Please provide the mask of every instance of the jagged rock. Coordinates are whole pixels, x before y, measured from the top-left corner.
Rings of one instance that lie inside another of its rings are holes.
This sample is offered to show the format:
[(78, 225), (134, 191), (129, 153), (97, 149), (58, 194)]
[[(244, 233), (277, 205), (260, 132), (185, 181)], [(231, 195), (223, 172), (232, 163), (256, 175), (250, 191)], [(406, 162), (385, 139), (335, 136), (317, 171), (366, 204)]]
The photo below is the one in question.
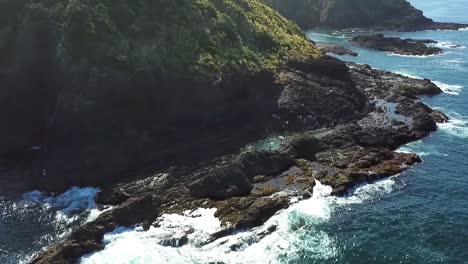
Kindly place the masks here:
[(439, 54), (445, 52), (441, 49), (436, 47), (431, 47), (426, 45), (426, 43), (434, 43), (434, 41), (430, 40), (401, 39), (396, 37), (385, 37), (383, 34), (379, 33), (378, 34), (362, 35), (356, 36), (350, 42), (357, 46), (364, 47), (381, 51), (391, 52), (396, 54), (405, 55), (415, 55), (422, 56)]
[(433, 120), (437, 123), (445, 123), (449, 122), (450, 118), (447, 115), (440, 111), (436, 110), (432, 110), (432, 115), (431, 113)]
[(292, 157), (285, 153), (275, 151), (271, 152), (265, 151), (249, 151), (240, 154), (237, 159), (245, 173), (250, 176), (265, 175), (275, 175), (279, 174), (288, 169), (294, 165), (294, 161)]
[(227, 164), (221, 164), (206, 168), (201, 171), (195, 173), (193, 177), (198, 179), (188, 185), (192, 197), (203, 198), (225, 199), (231, 197), (248, 195), (253, 187), (252, 183), (253, 179), (250, 179), (248, 175), (244, 172), (239, 164), (235, 162), (231, 162)]

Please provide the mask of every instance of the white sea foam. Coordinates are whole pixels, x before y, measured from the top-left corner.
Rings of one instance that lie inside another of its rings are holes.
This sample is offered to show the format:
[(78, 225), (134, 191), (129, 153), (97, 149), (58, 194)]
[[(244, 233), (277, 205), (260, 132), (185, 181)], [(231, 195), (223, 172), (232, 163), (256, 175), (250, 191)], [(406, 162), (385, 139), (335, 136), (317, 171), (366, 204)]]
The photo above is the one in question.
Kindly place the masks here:
[(80, 217), (79, 213), (88, 212), (87, 222), (93, 220), (103, 211), (98, 209), (95, 200), (96, 196), (100, 189), (89, 187), (83, 188), (73, 187), (60, 195), (49, 195), (43, 192), (37, 191), (30, 192), (23, 195), (23, 200), (26, 207), (31, 206), (41, 206), (46, 210), (53, 209), (51, 210), (56, 210), (56, 221), (63, 223), (72, 223), (79, 219)]
[[(112, 233), (106, 235), (104, 239), (106, 246), (104, 250), (81, 258), (81, 263), (85, 264), (102, 263), (167, 263), (172, 264), (222, 262), (227, 264), (236, 263), (283, 263), (287, 261), (302, 260), (304, 255), (311, 259), (322, 260), (333, 259), (338, 253), (337, 242), (318, 226), (329, 221), (334, 211), (340, 207), (362, 202), (392, 191), (395, 184), (394, 177), (372, 184), (368, 184), (358, 187), (347, 197), (338, 198), (331, 196), (332, 188), (318, 182), (314, 188), (312, 198), (292, 204), (289, 208), (279, 212), (260, 227), (247, 231), (239, 232), (204, 245), (212, 233), (218, 231), (221, 227), (220, 221), (214, 217), (216, 209), (199, 209), (193, 212), (186, 212), (181, 215), (163, 215), (157, 222), (157, 227), (152, 227), (147, 231), (142, 231), (139, 227), (129, 229), (119, 228)], [(185, 235), (188, 239), (187, 244), (177, 247), (162, 246), (162, 241), (172, 238), (179, 240)]]
[(457, 117), (450, 116), (450, 120), (448, 123), (438, 124), (438, 128), (442, 131), (451, 135), (462, 138), (468, 138), (468, 118), (457, 115)]
[(444, 49), (466, 49), (466, 46), (455, 44), (448, 42), (439, 42), (432, 45), (433, 46)]
[(434, 85), (435, 84), (445, 93), (453, 95), (459, 95), (461, 91), (464, 87), (460, 85), (454, 85), (443, 83), (444, 82), (433, 81)]
[(413, 142), (412, 142), (402, 146), (395, 151), (398, 153), (414, 153), (421, 157), (423, 157), (431, 155), (440, 155), (440, 153), (432, 147), (430, 145), (426, 144), (421, 140)]
[(404, 55), (391, 52), (386, 52), (387, 56), (394, 56), (401, 57), (412, 58), (425, 59), (438, 55), (440, 55), (441, 54), (425, 55)]
[(424, 79), (418, 76), (413, 75), (403, 71), (396, 71), (395, 73), (399, 74), (403, 76), (415, 79)]

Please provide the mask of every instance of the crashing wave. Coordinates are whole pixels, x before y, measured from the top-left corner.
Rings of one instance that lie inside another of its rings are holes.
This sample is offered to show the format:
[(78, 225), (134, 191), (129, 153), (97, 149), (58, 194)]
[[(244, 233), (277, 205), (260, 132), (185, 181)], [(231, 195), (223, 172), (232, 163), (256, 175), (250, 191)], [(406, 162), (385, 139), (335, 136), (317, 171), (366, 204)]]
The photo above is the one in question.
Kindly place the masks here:
[(464, 87), (460, 85), (452, 85), (437, 81), (433, 81), (434, 85), (435, 84), (445, 93), (453, 95), (459, 95), (461, 91)]
[[(105, 246), (104, 250), (86, 256), (81, 259), (82, 264), (103, 263), (214, 263), (283, 263), (287, 261), (302, 260), (305, 254), (309, 259), (324, 260), (332, 259), (337, 256), (339, 249), (335, 240), (325, 231), (321, 229), (320, 225), (329, 222), (333, 214), (338, 208), (352, 204), (358, 204), (393, 190), (395, 183), (394, 177), (371, 184), (367, 184), (357, 187), (348, 197), (337, 197), (331, 196), (332, 188), (317, 181), (313, 191), (313, 196), (309, 199), (296, 202), (287, 209), (280, 211), (263, 225), (248, 231), (240, 231), (210, 243), (210, 236), (221, 229), (221, 223), (214, 215), (217, 209), (202, 209), (177, 215), (171, 214), (162, 216), (157, 220), (157, 224), (144, 232), (140, 227), (130, 228), (119, 228), (113, 232), (106, 235), (104, 239)], [(177, 243), (166, 243), (173, 237)]]

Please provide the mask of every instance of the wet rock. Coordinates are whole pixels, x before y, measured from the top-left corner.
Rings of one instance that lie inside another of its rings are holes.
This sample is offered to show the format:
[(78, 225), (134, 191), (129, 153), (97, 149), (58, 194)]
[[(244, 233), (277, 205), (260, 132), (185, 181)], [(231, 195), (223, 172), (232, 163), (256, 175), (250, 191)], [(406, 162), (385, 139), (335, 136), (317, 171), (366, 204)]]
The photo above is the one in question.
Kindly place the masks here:
[(390, 52), (397, 54), (404, 55), (412, 55), (423, 56), (439, 54), (445, 52), (441, 49), (436, 47), (432, 47), (425, 45), (428, 43), (434, 43), (434, 41), (430, 40), (401, 39), (396, 37), (386, 37), (382, 34), (378, 33), (380, 34), (361, 35), (354, 37), (351, 41), (354, 45), (367, 48)]
[(355, 57), (359, 56), (357, 55), (359, 54), (355, 52), (342, 46), (328, 43), (320, 42), (315, 42), (316, 46), (323, 52), (329, 54), (327, 53), (331, 53), (337, 55), (347, 55)]
[(313, 161), (316, 159), (315, 154), (319, 152), (324, 147), (318, 139), (312, 134), (304, 133), (300, 133), (302, 134), (297, 134), (289, 138), (287, 143), (284, 149), (289, 152), (297, 158), (304, 158)]
[(161, 245), (167, 247), (181, 247), (187, 244), (188, 242), (188, 238), (185, 234), (184, 236), (177, 238), (172, 238), (164, 239), (158, 243)]
[(431, 115), (433, 119), (436, 123), (445, 123), (449, 122), (450, 118), (447, 115), (440, 111), (436, 110), (432, 110), (432, 114)]
[[(289, 198), (286, 196), (273, 197), (275, 198), (265, 197), (260, 198), (254, 197), (232, 198), (228, 200), (220, 202), (215, 206), (219, 209), (214, 216), (221, 218), (224, 222), (229, 223), (232, 228), (249, 228), (261, 225), (278, 211), (285, 208), (289, 205)], [(242, 211), (242, 215), (238, 213)]]

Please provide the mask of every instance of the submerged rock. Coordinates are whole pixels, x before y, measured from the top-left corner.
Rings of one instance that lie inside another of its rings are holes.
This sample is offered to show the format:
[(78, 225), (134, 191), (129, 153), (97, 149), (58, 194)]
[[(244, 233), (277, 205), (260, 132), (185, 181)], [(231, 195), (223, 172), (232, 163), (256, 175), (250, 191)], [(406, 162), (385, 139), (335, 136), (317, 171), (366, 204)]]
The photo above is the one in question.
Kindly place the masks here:
[(351, 41), (354, 45), (382, 51), (392, 52), (393, 53), (403, 55), (408, 55), (423, 56), (439, 54), (445, 52), (441, 49), (436, 47), (430, 47), (425, 44), (430, 43), (437, 43), (437, 42), (430, 40), (401, 39), (396, 37), (386, 37), (382, 34), (378, 33), (380, 34), (361, 35), (354, 37)]

